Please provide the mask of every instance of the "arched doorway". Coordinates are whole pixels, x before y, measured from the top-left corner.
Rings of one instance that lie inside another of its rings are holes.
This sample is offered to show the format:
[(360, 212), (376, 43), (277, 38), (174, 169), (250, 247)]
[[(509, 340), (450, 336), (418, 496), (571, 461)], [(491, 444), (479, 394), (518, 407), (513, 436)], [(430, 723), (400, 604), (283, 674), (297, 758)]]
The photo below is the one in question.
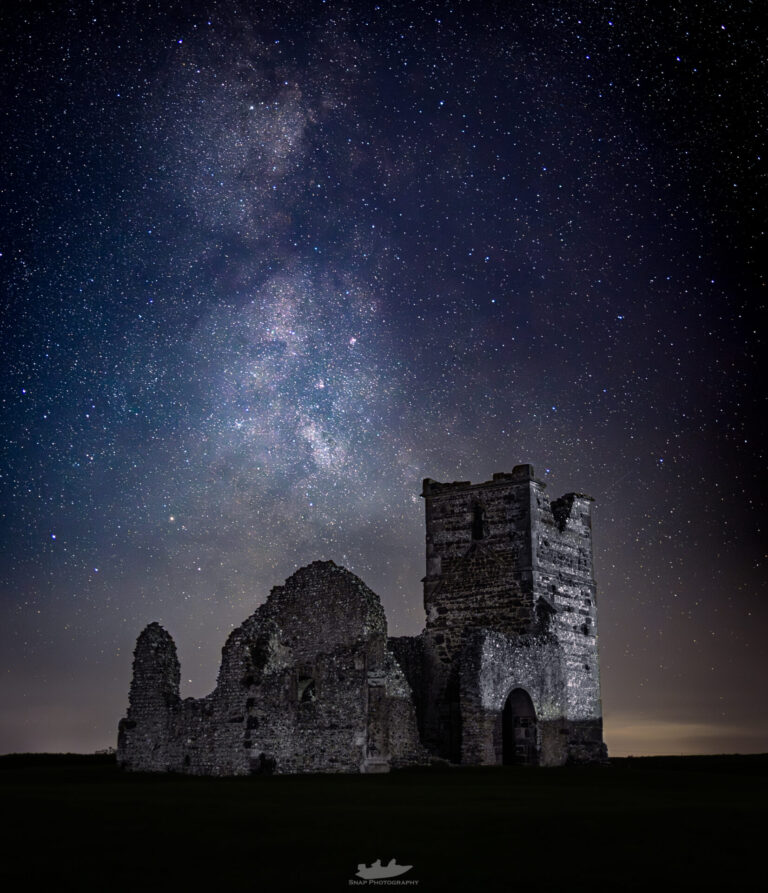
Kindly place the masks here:
[(515, 688), (508, 694), (502, 713), (503, 765), (536, 765), (538, 761), (536, 713), (531, 698), (523, 688)]

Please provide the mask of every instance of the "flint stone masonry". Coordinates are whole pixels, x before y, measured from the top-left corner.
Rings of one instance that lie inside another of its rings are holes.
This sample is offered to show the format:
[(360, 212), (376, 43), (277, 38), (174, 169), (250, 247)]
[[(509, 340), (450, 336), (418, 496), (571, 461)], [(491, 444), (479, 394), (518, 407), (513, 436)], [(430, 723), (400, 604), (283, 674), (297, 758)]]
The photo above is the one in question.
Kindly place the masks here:
[(137, 641), (128, 713), (119, 726), (118, 760), (126, 769), (181, 772), (202, 775), (238, 775), (265, 772), (377, 772), (424, 761), (427, 757), (419, 741), (411, 690), (394, 656), (386, 649), (386, 620), (378, 597), (357, 577), (332, 562), (316, 562), (296, 572), (283, 586), (273, 588), (267, 601), (230, 636), (222, 651), (222, 662), (215, 691), (203, 699), (179, 698), (179, 667), (172, 638), (157, 623), (150, 624)]
[(425, 764), (437, 757), (457, 763), (553, 765), (604, 761), (590, 515), (592, 498), (573, 492), (551, 502), (530, 465), (521, 465), (484, 483), (423, 481), (426, 521), (425, 629), (419, 636), (387, 638), (386, 620), (379, 598), (357, 577), (332, 562), (316, 562), (297, 571), (227, 639), (215, 691), (203, 698), (180, 699), (180, 670), (173, 638), (157, 623), (150, 624), (137, 639), (127, 715), (118, 726), (118, 761), (126, 770), (173, 771), (201, 775), (321, 772), (380, 772), (403, 766)]

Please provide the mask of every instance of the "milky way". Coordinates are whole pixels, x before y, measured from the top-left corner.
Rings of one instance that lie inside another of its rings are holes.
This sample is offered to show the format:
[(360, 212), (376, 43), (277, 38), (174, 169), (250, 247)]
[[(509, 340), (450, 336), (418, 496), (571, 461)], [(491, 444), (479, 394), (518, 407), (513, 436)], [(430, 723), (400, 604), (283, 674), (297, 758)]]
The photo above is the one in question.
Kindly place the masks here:
[(269, 5), (176, 3), (24, 8), (4, 15), (2, 203), (3, 358), (2, 579), (2, 750), (91, 749), (112, 744), (125, 705), (134, 638), (149, 621), (160, 620), (179, 642), (185, 695), (210, 691), (224, 637), (297, 566), (322, 557), (346, 565), (382, 596), (392, 632), (412, 634), (422, 628), (423, 478), (479, 480), (531, 461), (553, 495), (582, 490), (596, 497), (595, 535), (606, 738), (613, 753), (764, 750), (768, 727), (753, 705), (765, 701), (762, 400), (756, 377), (763, 196), (764, 40), (751, 3), (354, 3), (329, 2)]

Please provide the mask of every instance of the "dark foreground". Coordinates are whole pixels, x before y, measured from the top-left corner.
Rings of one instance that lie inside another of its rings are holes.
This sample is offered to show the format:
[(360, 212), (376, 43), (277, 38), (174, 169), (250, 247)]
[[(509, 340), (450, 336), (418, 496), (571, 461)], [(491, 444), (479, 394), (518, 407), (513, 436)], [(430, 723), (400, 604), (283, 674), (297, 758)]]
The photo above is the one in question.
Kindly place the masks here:
[(215, 779), (125, 774), (118, 771), (112, 757), (61, 755), (14, 755), (0, 758), (0, 794), (9, 828), (2, 837), (9, 850), (0, 865), (5, 890), (30, 889), (48, 881), (50, 889), (174, 891), (189, 887), (219, 889), (234, 881), (242, 891), (349, 890), (359, 864), (391, 860), (414, 867), (397, 881), (418, 881), (417, 890), (535, 890), (689, 889), (718, 886), (722, 889), (743, 889), (762, 861), (764, 842), (762, 827), (768, 789), (768, 755), (620, 759), (603, 768), (525, 769), (446, 769), (394, 773), (384, 776), (322, 776)]

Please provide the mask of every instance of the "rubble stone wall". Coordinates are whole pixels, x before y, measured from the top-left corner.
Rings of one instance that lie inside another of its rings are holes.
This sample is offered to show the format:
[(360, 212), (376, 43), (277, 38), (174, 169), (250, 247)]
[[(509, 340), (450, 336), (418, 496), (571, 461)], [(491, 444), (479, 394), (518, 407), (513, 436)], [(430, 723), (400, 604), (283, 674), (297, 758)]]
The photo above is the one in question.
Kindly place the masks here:
[(216, 689), (206, 698), (179, 700), (178, 691), (179, 672), (173, 640), (158, 624), (151, 624), (138, 639), (134, 663), (134, 674), (128, 716), (121, 722), (118, 758), (124, 767), (133, 770), (186, 772), (192, 774), (232, 775), (262, 772), (377, 772), (427, 759), (420, 744), (411, 690), (397, 661), (386, 649), (386, 620), (378, 597), (354, 575), (330, 562), (316, 562), (296, 572), (283, 586), (274, 588), (266, 602), (226, 640)]

